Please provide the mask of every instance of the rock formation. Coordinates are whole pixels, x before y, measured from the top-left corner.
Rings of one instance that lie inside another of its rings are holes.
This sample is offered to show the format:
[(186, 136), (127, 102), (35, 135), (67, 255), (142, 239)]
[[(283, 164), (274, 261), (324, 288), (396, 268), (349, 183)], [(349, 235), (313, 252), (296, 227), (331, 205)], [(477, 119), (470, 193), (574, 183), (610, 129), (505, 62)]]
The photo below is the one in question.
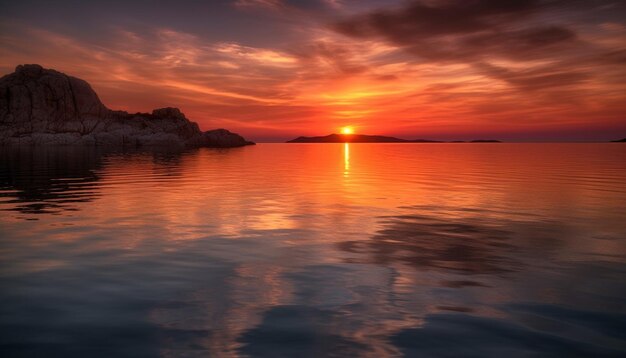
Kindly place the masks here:
[(220, 147), (234, 147), (255, 144), (236, 134), (223, 129), (202, 132), (196, 123), (190, 121), (176, 108), (155, 109), (150, 113), (138, 113), (132, 114), (122, 111), (113, 111), (104, 106), (95, 92), (87, 82), (50, 69), (45, 69), (38, 65), (19, 65), (13, 73), (0, 78), (0, 144), (26, 144), (30, 145), (61, 144), (132, 146)]

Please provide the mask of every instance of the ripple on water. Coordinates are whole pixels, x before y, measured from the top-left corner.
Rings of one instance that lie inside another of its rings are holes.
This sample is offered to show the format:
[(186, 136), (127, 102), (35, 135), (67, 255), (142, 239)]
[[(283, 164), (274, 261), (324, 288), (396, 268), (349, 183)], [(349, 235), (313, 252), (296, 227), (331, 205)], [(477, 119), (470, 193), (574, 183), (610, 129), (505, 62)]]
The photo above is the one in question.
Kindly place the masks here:
[(399, 145), (311, 145), (261, 144), (232, 150), (195, 150), (183, 152), (111, 151), (100, 148), (3, 148), (0, 152), (0, 352), (4, 356), (308, 356), (620, 356), (626, 353), (626, 214), (624, 210), (626, 173), (626, 147), (599, 144)]

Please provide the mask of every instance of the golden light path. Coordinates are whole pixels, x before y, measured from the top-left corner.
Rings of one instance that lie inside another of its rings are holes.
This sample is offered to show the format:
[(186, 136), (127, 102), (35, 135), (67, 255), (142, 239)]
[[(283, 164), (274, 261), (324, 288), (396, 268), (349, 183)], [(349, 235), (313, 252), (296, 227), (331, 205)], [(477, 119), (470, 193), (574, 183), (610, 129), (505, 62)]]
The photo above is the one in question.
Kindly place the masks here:
[(350, 167), (350, 152), (349, 143), (345, 142), (347, 143), (344, 143), (344, 177), (347, 177), (349, 173)]

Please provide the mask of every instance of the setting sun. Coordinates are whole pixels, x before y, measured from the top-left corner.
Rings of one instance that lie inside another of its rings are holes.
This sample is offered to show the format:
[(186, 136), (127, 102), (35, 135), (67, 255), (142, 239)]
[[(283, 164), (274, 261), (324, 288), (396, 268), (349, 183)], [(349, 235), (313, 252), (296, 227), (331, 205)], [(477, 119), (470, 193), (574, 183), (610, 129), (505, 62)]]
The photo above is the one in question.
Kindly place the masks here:
[(352, 134), (354, 133), (354, 129), (351, 127), (350, 126), (346, 126), (341, 128), (341, 133), (344, 134)]

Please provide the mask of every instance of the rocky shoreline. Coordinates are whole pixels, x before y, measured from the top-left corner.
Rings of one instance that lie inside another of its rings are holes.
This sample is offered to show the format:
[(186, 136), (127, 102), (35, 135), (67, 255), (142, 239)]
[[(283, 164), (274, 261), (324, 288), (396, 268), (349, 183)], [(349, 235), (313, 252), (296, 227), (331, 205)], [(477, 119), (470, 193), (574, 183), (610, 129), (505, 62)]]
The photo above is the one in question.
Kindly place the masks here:
[(160, 146), (189, 148), (198, 147), (215, 147), (224, 148), (245, 146), (255, 144), (236, 134), (224, 129), (219, 129), (202, 132), (196, 122), (189, 121), (179, 109), (170, 107), (152, 110), (152, 113), (133, 113), (110, 110), (102, 103), (96, 93), (86, 81), (37, 65), (18, 65), (15, 72), (0, 78), (0, 145), (82, 145), (140, 147)]

